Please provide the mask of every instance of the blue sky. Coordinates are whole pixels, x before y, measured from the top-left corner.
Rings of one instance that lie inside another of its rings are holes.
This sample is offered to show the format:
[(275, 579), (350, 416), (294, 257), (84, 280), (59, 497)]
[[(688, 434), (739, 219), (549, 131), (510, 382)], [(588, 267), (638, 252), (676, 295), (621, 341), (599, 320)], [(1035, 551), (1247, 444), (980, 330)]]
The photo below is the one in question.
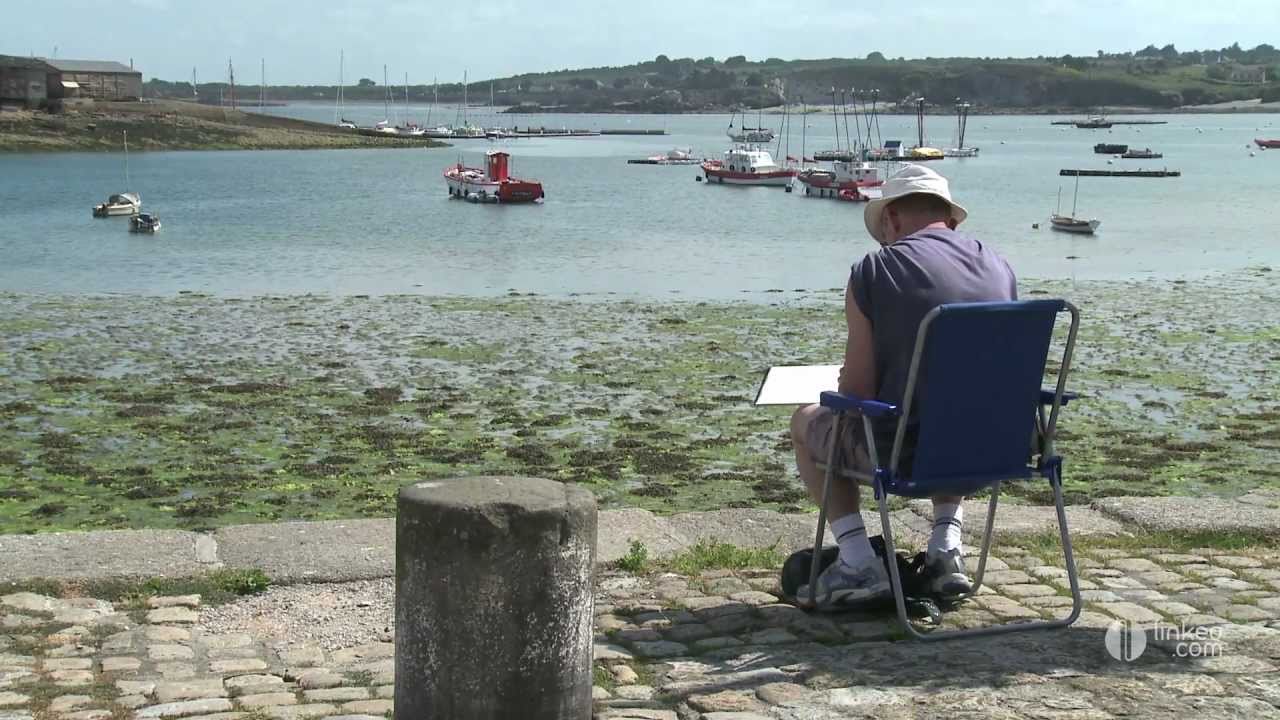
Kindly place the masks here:
[(225, 78), (228, 56), (235, 60), (239, 81), (256, 84), (264, 57), (269, 84), (332, 84), (337, 82), (339, 49), (346, 51), (346, 80), (370, 77), (380, 82), (384, 63), (395, 83), (408, 71), (411, 82), (458, 81), (466, 69), (475, 80), (524, 72), (632, 63), (663, 53), (673, 57), (729, 56), (807, 58), (862, 56), (875, 49), (890, 57), (1084, 55), (1173, 43), (1180, 49), (1220, 48), (1236, 41), (1247, 48), (1265, 42), (1280, 46), (1280, 0), (1038, 0), (996, 2), (989, 0), (913, 0), (909, 3), (859, 3), (846, 0), (650, 0), (641, 3), (604, 0), (478, 0), (471, 2), (386, 0), (380, 3), (345, 0), (113, 0), (47, 0), (40, 2), (11, 0), (0, 25), (0, 54), (57, 54), (60, 58), (133, 60), (146, 78), (187, 79), (196, 65), (202, 81)]

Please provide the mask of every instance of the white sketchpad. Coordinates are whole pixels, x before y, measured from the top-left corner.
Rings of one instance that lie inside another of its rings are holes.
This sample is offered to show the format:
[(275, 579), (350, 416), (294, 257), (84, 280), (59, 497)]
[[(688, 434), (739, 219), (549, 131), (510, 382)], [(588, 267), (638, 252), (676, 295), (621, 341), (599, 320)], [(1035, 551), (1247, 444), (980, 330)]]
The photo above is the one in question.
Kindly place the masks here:
[(811, 366), (776, 366), (769, 369), (766, 374), (757, 394), (755, 405), (796, 405), (818, 403), (822, 391), (837, 391), (841, 365), (813, 365)]

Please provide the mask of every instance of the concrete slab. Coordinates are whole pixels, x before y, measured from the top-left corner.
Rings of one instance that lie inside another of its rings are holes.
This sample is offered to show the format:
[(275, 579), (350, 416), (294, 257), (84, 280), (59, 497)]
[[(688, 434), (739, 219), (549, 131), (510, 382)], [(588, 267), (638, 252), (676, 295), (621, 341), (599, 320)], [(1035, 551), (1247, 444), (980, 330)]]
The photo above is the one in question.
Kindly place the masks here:
[[(1051, 506), (1033, 506), (1008, 503), (999, 503), (997, 509), (995, 528), (997, 535), (1003, 538), (1014, 538), (1057, 531), (1056, 509)], [(1105, 515), (1089, 506), (1066, 506), (1068, 525), (1073, 537), (1096, 535), (1118, 535), (1126, 531), (1122, 523)], [(964, 534), (967, 541), (980, 540), (985, 524), (988, 504), (986, 500), (970, 500), (964, 504)], [(928, 522), (932, 522), (932, 506), (928, 500), (915, 500), (910, 504), (911, 509)]]
[(1275, 534), (1280, 535), (1280, 510), (1263, 505), (1209, 497), (1114, 497), (1095, 501), (1091, 507), (1109, 516), (1147, 531), (1188, 532), (1218, 532), (1225, 533), (1242, 532)]
[(211, 565), (197, 561), (196, 551), (197, 533), (174, 530), (122, 530), (116, 531), (68, 532), (28, 535), (0, 535), (0, 582), (12, 582), (37, 578), (66, 579), (101, 579), (127, 577), (177, 577), (194, 575), (208, 569)]
[(232, 526), (219, 529), (214, 534), (218, 547), (218, 557), (227, 568), (260, 568), (275, 582), (283, 584), (385, 578), (395, 575), (395, 519), (386, 519), (279, 523)]

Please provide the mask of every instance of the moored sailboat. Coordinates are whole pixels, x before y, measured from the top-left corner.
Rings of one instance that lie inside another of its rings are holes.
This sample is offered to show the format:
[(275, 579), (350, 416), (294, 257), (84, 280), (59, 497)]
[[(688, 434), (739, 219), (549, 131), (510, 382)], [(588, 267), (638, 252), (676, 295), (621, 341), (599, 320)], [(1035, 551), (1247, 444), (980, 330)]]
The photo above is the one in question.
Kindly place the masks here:
[(1060, 214), (1061, 196), (1061, 188), (1059, 188), (1058, 199), (1058, 209), (1050, 218), (1051, 228), (1064, 232), (1079, 234), (1093, 234), (1100, 225), (1100, 221), (1096, 219), (1085, 219), (1076, 217), (1079, 183), (1079, 176), (1077, 175), (1071, 216), (1064, 216)]
[[(94, 217), (102, 218), (116, 216), (129, 216), (138, 214), (141, 210), (140, 194), (130, 191), (110, 195), (107, 201), (94, 206), (92, 212)], [(128, 159), (127, 130), (123, 134), (125, 188), (130, 187), (130, 183)]]

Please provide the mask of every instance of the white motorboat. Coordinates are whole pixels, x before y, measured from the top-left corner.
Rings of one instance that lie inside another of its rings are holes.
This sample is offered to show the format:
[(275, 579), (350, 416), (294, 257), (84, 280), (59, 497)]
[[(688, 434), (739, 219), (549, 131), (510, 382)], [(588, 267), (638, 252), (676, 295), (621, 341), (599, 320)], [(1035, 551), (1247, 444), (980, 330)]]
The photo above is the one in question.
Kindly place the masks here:
[(724, 160), (706, 160), (701, 163), (702, 169), (708, 183), (786, 187), (798, 173), (795, 168), (778, 166), (768, 151), (753, 145), (740, 145), (724, 153)]
[(137, 193), (128, 192), (111, 195), (107, 201), (94, 206), (92, 216), (102, 218), (116, 216), (130, 216), (138, 214), (141, 209), (140, 197)]
[(424, 135), (429, 138), (436, 138), (443, 139), (452, 137), (453, 133), (451, 129), (445, 126), (439, 126), (437, 127), (424, 129)]

